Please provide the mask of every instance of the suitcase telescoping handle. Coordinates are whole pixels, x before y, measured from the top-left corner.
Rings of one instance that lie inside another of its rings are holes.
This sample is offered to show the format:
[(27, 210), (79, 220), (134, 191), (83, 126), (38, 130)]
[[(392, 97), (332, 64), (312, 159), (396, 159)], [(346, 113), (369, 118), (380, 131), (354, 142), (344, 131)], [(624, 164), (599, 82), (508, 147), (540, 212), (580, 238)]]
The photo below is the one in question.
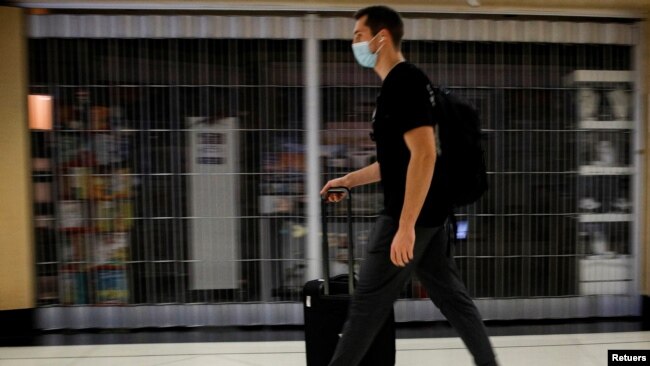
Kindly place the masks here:
[(330, 270), (328, 234), (327, 223), (327, 213), (328, 195), (334, 193), (340, 193), (344, 194), (344, 200), (347, 204), (348, 241), (348, 291), (350, 295), (354, 292), (354, 245), (352, 225), (352, 210), (351, 191), (346, 187), (334, 187), (329, 189), (321, 200), (322, 235), (322, 251), (324, 278), (324, 295), (330, 295)]

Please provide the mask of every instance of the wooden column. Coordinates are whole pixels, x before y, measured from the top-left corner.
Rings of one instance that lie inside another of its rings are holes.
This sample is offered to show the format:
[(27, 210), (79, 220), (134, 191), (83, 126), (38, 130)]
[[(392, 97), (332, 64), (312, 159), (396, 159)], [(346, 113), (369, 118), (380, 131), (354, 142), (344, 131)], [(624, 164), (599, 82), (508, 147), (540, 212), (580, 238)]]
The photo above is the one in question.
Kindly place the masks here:
[(15, 310), (35, 308), (35, 263), (33, 255), (33, 234), (31, 220), (31, 195), (32, 186), (30, 177), (31, 171), (30, 166), (29, 135), (26, 117), (27, 87), (27, 74), (26, 43), (23, 10), (18, 8), (0, 7), (0, 67), (0, 247), (0, 317), (16, 318)]

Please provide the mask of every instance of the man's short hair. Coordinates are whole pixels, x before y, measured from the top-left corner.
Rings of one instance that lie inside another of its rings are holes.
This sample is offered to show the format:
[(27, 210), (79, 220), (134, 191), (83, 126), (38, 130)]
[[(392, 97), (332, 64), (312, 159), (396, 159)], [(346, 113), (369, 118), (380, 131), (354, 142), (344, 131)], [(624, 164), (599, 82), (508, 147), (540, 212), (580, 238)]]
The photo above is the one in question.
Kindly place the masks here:
[(365, 24), (370, 28), (373, 36), (383, 29), (386, 29), (391, 34), (395, 48), (399, 49), (400, 47), (404, 32), (403, 27), (403, 22), (398, 12), (386, 6), (370, 6), (357, 11), (353, 17), (357, 20), (367, 15)]

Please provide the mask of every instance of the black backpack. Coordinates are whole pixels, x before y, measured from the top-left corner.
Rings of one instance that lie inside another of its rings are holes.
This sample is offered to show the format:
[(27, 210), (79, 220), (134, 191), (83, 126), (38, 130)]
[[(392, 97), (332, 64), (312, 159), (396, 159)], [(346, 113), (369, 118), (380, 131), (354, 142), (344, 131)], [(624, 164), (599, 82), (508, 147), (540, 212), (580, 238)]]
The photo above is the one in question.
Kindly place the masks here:
[(449, 90), (442, 88), (434, 88), (435, 104), (433, 113), (438, 125), (439, 155), (437, 161), (440, 166), (440, 178), (453, 206), (457, 207), (471, 204), (477, 201), (488, 188), (485, 159), (481, 139), (480, 118), (475, 108), (465, 101), (452, 94)]

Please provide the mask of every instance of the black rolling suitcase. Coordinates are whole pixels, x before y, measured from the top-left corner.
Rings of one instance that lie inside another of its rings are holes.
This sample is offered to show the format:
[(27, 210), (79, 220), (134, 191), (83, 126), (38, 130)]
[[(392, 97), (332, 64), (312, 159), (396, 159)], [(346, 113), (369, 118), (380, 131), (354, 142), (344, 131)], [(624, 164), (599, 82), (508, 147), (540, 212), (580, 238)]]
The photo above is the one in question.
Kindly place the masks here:
[[(307, 366), (327, 366), (334, 352), (348, 312), (348, 307), (354, 288), (354, 251), (351, 215), (351, 195), (349, 190), (345, 188), (336, 188), (329, 191), (345, 192), (347, 197), (348, 245), (348, 274), (341, 275), (330, 278), (329, 261), (329, 250), (327, 224), (327, 203), (325, 199), (321, 200), (322, 220), (322, 245), (324, 280), (320, 279), (307, 282), (304, 287), (302, 296), (304, 312), (304, 320)], [(393, 366), (395, 362), (395, 336), (394, 313), (392, 312), (380, 330), (362, 361), (360, 366)]]

